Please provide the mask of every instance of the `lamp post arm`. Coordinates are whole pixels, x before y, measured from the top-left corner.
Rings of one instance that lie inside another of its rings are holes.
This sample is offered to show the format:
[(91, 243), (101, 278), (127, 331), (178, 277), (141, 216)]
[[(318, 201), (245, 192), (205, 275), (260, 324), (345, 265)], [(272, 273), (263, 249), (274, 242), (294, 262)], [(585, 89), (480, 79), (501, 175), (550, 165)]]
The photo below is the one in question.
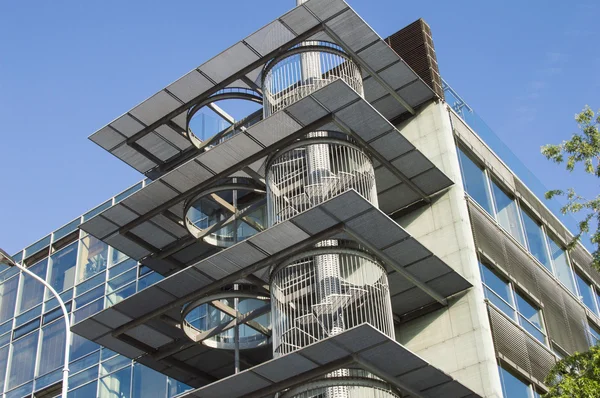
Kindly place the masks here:
[(67, 398), (68, 387), (69, 367), (70, 346), (71, 336), (69, 314), (63, 300), (53, 287), (42, 278), (37, 275), (21, 264), (15, 262), (15, 265), (26, 274), (41, 283), (50, 290), (52, 294), (56, 297), (62, 311), (65, 324), (65, 344), (62, 387), (62, 391), (61, 398)]

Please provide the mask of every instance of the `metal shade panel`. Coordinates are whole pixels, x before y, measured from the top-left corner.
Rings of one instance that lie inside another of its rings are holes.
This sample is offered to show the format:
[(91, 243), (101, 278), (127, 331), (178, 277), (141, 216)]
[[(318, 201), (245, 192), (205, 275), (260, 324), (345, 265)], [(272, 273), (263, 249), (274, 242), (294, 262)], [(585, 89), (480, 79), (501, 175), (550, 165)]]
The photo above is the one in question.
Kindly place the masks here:
[[(367, 324), (344, 331), (336, 336), (330, 337), (298, 350), (200, 388), (180, 395), (186, 398), (196, 397), (200, 398), (219, 397), (226, 391), (229, 398), (271, 396), (275, 392), (300, 385), (302, 376), (310, 371), (313, 378), (325, 375), (331, 371), (327, 366), (346, 357), (349, 364), (344, 367), (362, 368), (381, 378), (402, 391), (409, 391), (417, 396), (454, 398), (473, 397), (481, 397), (445, 373), (429, 364), (412, 352)], [(319, 361), (313, 355), (318, 352), (335, 353), (331, 356), (322, 355)]]
[[(125, 355), (148, 356), (156, 359), (158, 367), (178, 368), (172, 371), (184, 380), (205, 380), (230, 374), (232, 370), (230, 354), (202, 346), (186, 345), (187, 339), (175, 346), (170, 341), (184, 338), (183, 332), (172, 324), (178, 321), (182, 306), (213, 291), (219, 291), (223, 278), (239, 280), (250, 274), (266, 271), (272, 263), (271, 256), (278, 256), (277, 261), (314, 245), (316, 233), (319, 240), (340, 236), (351, 238), (368, 247), (374, 255), (380, 257), (388, 269), (393, 309), (399, 316), (436, 302), (424, 288), (435, 290), (445, 298), (469, 287), (468, 282), (411, 237), (397, 224), (355, 191), (348, 191), (319, 205), (255, 235), (248, 239), (201, 260), (195, 264), (164, 279), (107, 309), (84, 320), (73, 326), (74, 332)], [(344, 349), (356, 352), (367, 349), (366, 345), (379, 339), (382, 343), (385, 336), (379, 334), (365, 340), (356, 334), (337, 336), (337, 343), (324, 342), (320, 349), (307, 346), (305, 359), (289, 359), (288, 367), (263, 368), (256, 374), (276, 383), (287, 377), (286, 369), (310, 369), (323, 365), (330, 359), (346, 355)], [(268, 359), (270, 347), (266, 346), (261, 350), (250, 350), (245, 354), (249, 363), (259, 363)], [(401, 267), (420, 282), (416, 284), (400, 275)], [(196, 250), (190, 250), (190, 256), (198, 255)], [(125, 341), (118, 336), (124, 332)], [(122, 331), (115, 335), (117, 329)], [(337, 225), (339, 229), (331, 229)]]
[[(152, 172), (153, 178), (165, 172), (155, 166), (171, 164), (183, 151), (187, 151), (192, 147), (181, 133), (185, 129), (187, 110), (204, 98), (226, 87), (250, 87), (249, 80), (260, 87), (260, 74), (264, 65), (276, 54), (292, 46), (301, 35), (303, 40), (320, 40), (336, 42), (362, 67), (365, 79), (364, 83), (366, 98), (386, 117), (391, 118), (399, 115), (434, 97), (434, 93), (366, 23), (343, 1), (310, 0), (275, 20), (216, 56), (157, 93), (91, 136), (92, 140), (142, 173)], [(170, 129), (174, 122), (182, 131)], [(335, 103), (330, 103), (330, 110), (336, 110)], [(274, 135), (270, 142), (278, 140)]]
[[(283, 110), (253, 125), (246, 130), (202, 153), (139, 190), (120, 203), (119, 208), (110, 208), (99, 215), (120, 228), (114, 228), (109, 224), (91, 219), (81, 227), (100, 239), (107, 239), (108, 235), (117, 233), (119, 237), (110, 237), (120, 245), (120, 250), (131, 257), (139, 259), (148, 254), (157, 255), (177, 240), (186, 238), (184, 232), (173, 222), (166, 219), (162, 213), (169, 211), (178, 218), (184, 218), (183, 205), (186, 200), (218, 180), (241, 171), (246, 166), (254, 169), (260, 176), (264, 176), (264, 160), (266, 156), (281, 147), (293, 136), (299, 136), (304, 133), (304, 126), (313, 125), (317, 128), (328, 128), (348, 132), (365, 145), (365, 149), (381, 164), (376, 170), (380, 204), (386, 214), (400, 209), (450, 186), (452, 182), (398, 132), (392, 124), (342, 80), (336, 80)], [(180, 255), (171, 251), (169, 255), (184, 267), (198, 256)], [(157, 270), (165, 271), (164, 264), (148, 260), (147, 266), (157, 265)], [(161, 222), (151, 223), (156, 216), (163, 216)], [(277, 239), (287, 236), (283, 234), (268, 239)], [(183, 242), (177, 250), (186, 250)], [(346, 206), (341, 205), (342, 212)]]

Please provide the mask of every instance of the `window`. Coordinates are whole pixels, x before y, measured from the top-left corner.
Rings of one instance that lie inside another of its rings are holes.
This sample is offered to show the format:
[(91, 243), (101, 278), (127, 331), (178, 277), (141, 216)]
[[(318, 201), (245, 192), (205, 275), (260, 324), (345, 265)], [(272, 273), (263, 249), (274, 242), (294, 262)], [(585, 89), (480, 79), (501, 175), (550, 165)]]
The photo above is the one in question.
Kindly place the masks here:
[(490, 267), (480, 263), (480, 269), (484, 287), (485, 297), (494, 305), (516, 322), (535, 338), (543, 344), (547, 344), (544, 325), (540, 309), (522, 294), (514, 289), (512, 284), (496, 274)]
[(34, 332), (16, 341), (12, 345), (12, 354), (9, 368), (8, 387), (10, 389), (20, 385), (33, 379), (34, 375), (35, 359), (37, 357), (38, 333)]
[(497, 307), (511, 318), (515, 319), (514, 301), (509, 282), (499, 276), (488, 267), (485, 265), (480, 263), (480, 269), (484, 287), (485, 297)]
[(589, 343), (590, 347), (596, 345), (600, 342), (600, 332), (599, 328), (595, 326), (595, 325), (588, 321), (588, 333)]
[(161, 397), (166, 397), (167, 381), (166, 376), (151, 369), (139, 364), (135, 364), (134, 368), (133, 389), (132, 398)]
[(575, 277), (579, 293), (579, 297), (589, 310), (593, 312), (598, 315), (598, 310), (595, 299), (596, 295), (593, 288), (591, 284), (586, 281), (578, 272), (575, 272)]
[(16, 300), (17, 294), (17, 289), (19, 281), (19, 277), (14, 277), (0, 284), (0, 324), (12, 318), (14, 314)]
[(487, 178), (484, 170), (476, 164), (459, 148), (458, 151), (459, 159), (461, 166), (464, 189), (469, 195), (473, 199), (486, 210), (489, 214), (493, 214), (490, 196), (487, 183)]
[(499, 370), (503, 393), (504, 397), (517, 398), (539, 398), (540, 396), (535, 390), (531, 384), (514, 375), (512, 372), (506, 369), (501, 365), (498, 366)]
[[(101, 378), (99, 382), (99, 389), (98, 398), (130, 398), (131, 396), (130, 392), (131, 386), (131, 366), (127, 366), (121, 370)], [(150, 396), (159, 396), (157, 395), (151, 394)]]
[(546, 337), (542, 317), (539, 309), (526, 298), (522, 296), (519, 292), (515, 292), (516, 294), (517, 309), (519, 318), (519, 324), (539, 341), (545, 344), (546, 342)]
[(76, 262), (77, 262), (77, 254), (78, 242), (76, 242), (54, 254), (50, 257), (49, 272), (48, 278), (51, 286), (59, 293), (72, 287), (74, 282)]
[(37, 375), (43, 375), (60, 367), (64, 361), (65, 339), (65, 326), (62, 319), (46, 326), (42, 329), (40, 362)]
[(528, 245), (529, 252), (536, 257), (548, 270), (552, 272), (552, 268), (547, 253), (543, 229), (525, 210), (521, 210), (521, 212)]
[(500, 225), (514, 237), (519, 242), (525, 247), (525, 240), (524, 235), (519, 217), (518, 207), (516, 201), (503, 191), (496, 183), (492, 181), (492, 189), (496, 214), (496, 218)]
[(84, 356), (99, 348), (99, 346), (95, 343), (75, 334), (71, 334), (72, 338), (71, 344), (70, 359), (72, 361), (79, 358)]
[[(17, 314), (20, 314), (41, 303), (43, 299), (44, 289), (44, 285), (25, 273), (22, 274), (21, 281), (21, 292), (26, 292), (26, 294), (21, 294), (20, 301), (18, 308)], [(48, 259), (45, 259), (40, 262), (30, 267), (29, 270), (38, 276), (45, 280), (46, 278), (46, 274)]]
[(92, 236), (89, 235), (84, 238), (81, 241), (79, 253), (79, 266), (77, 278), (77, 283), (81, 282), (98, 273), (106, 269), (108, 260), (108, 245)]
[(8, 359), (9, 347), (8, 345), (1, 348), (0, 349), (0, 391), (4, 391), (3, 390), (5, 379), (6, 370), (8, 366)]
[(552, 238), (548, 237), (548, 247), (549, 247), (553, 265), (554, 265), (554, 273), (556, 276), (573, 294), (577, 295), (573, 278), (572, 272), (567, 255), (560, 245), (555, 242)]
[(96, 397), (97, 386), (97, 382), (95, 381), (92, 383), (87, 384), (84, 386), (68, 392), (68, 398), (85, 398)]

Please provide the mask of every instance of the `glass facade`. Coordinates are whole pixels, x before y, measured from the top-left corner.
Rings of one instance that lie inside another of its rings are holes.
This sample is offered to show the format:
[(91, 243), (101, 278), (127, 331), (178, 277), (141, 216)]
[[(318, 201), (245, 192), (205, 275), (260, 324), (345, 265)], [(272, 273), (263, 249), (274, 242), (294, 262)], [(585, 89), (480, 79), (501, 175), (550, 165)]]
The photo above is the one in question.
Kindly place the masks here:
[(478, 204), (510, 235), (524, 248), (539, 261), (541, 265), (554, 275), (561, 284), (596, 314), (600, 311), (599, 291), (588, 282), (582, 283), (581, 278), (576, 275), (566, 250), (548, 233), (546, 229), (533, 213), (505, 191), (494, 179), (490, 177), (489, 173), (470, 159), (462, 148), (456, 147), (462, 172), (465, 191), (472, 200)]
[[(61, 295), (70, 313), (72, 323), (78, 322), (159, 281), (162, 277), (100, 241), (77, 230), (79, 223), (116, 202), (123, 199), (142, 187), (144, 183), (140, 183), (68, 224), (14, 256), (15, 260), (28, 262), (31, 255), (35, 254), (36, 261), (29, 267), (32, 272), (49, 282)], [(65, 326), (57, 300), (37, 281), (16, 269), (2, 266), (0, 270), (0, 396), (3, 392), (6, 398), (19, 398), (61, 382), (64, 357)], [(189, 389), (189, 387), (74, 334), (71, 341), (69, 398), (112, 397), (170, 397)]]
[(484, 289), (485, 297), (495, 306), (520, 325), (525, 330), (536, 339), (542, 343), (547, 345), (547, 340), (541, 310), (534, 303), (523, 294), (514, 288), (513, 284), (504, 278), (500, 276), (488, 265), (480, 263), (480, 270)]
[(503, 393), (505, 397), (516, 398), (539, 398), (540, 394), (535, 390), (532, 384), (525, 381), (516, 375), (506, 367), (499, 365), (498, 368), (502, 385)]

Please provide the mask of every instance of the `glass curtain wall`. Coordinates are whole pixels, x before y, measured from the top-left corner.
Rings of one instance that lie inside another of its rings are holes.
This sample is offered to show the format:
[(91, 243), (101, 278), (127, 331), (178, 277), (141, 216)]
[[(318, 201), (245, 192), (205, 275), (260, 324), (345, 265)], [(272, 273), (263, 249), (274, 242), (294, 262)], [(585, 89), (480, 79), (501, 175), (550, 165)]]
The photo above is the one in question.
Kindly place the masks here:
[(502, 388), (504, 397), (515, 398), (539, 398), (540, 394), (536, 392), (532, 384), (523, 380), (501, 365), (499, 365), (498, 368), (502, 385)]
[(462, 172), (464, 187), (468, 195), (491, 215), (498, 223), (504, 229), (527, 250), (571, 292), (577, 296), (578, 292), (573, 270), (566, 252), (558, 242), (547, 234), (541, 223), (528, 211), (520, 206), (515, 199), (502, 188), (498, 182), (488, 176), (488, 172), (471, 159), (461, 148), (457, 146), (457, 151)]

